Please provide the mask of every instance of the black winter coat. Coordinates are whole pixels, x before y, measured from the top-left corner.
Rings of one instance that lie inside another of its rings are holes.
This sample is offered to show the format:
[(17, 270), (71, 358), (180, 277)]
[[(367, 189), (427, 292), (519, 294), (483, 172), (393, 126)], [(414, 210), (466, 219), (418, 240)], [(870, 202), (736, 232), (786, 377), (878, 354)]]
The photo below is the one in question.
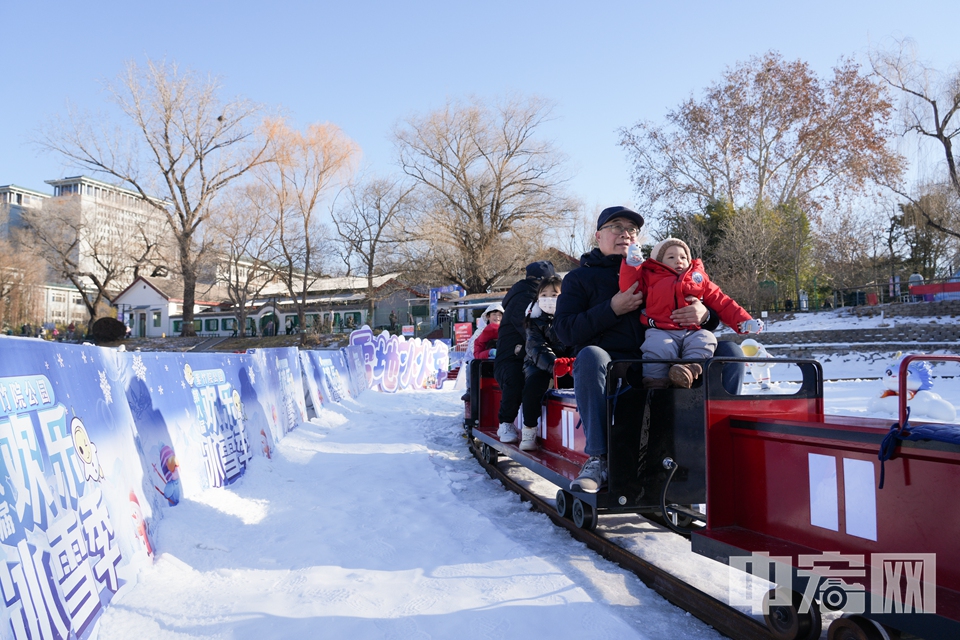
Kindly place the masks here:
[(530, 264), (527, 268), (527, 276), (513, 285), (502, 301), (504, 311), (498, 336), (496, 362), (512, 359), (522, 362), (524, 358), (524, 346), (526, 338), (526, 332), (524, 324), (525, 313), (529, 305), (536, 300), (539, 284), (543, 278), (554, 273), (552, 264), (543, 262)]
[(537, 303), (533, 303), (530, 308), (530, 312), (526, 320), (526, 338), (524, 368), (525, 375), (530, 375), (537, 370), (542, 370), (552, 374), (556, 357), (571, 357), (573, 350), (564, 346), (557, 336), (553, 326), (554, 317), (541, 311)]
[[(644, 328), (640, 321), (640, 309), (618, 316), (612, 311), (611, 298), (619, 292), (619, 270), (622, 259), (620, 255), (605, 256), (598, 247), (581, 256), (580, 267), (570, 272), (564, 277), (555, 315), (554, 326), (557, 335), (563, 344), (573, 346), (577, 352), (587, 346), (597, 346), (608, 352), (612, 358), (637, 358), (641, 356), (640, 348), (644, 339)], [(720, 321), (711, 310), (711, 316), (701, 327), (712, 331)]]

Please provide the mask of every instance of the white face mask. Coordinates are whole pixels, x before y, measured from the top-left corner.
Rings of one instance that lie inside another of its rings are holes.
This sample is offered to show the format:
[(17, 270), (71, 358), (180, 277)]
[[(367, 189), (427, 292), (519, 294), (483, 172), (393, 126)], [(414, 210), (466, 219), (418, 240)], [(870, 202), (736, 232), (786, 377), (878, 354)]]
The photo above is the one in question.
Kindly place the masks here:
[(551, 297), (540, 297), (538, 300), (538, 304), (542, 312), (551, 315), (555, 314), (556, 310), (557, 299), (556, 295)]

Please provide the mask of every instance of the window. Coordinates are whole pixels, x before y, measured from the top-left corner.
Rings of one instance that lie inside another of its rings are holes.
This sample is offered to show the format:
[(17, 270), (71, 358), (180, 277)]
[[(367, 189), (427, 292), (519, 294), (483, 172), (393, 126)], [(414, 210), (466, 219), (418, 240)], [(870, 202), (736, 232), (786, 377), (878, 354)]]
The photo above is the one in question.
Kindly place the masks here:
[(153, 327), (157, 328), (161, 327), (161, 311), (153, 311)]
[(236, 319), (232, 318), (226, 318), (221, 320), (221, 328), (224, 330), (233, 330), (236, 326)]
[(84, 304), (83, 299), (81, 296), (74, 296), (73, 299), (73, 304), (78, 305), (82, 306)]
[(210, 332), (215, 332), (219, 330), (219, 323), (218, 319), (205, 319), (205, 331)]
[(182, 329), (182, 321), (176, 320), (174, 321), (173, 322), (173, 332), (177, 334), (181, 333)]

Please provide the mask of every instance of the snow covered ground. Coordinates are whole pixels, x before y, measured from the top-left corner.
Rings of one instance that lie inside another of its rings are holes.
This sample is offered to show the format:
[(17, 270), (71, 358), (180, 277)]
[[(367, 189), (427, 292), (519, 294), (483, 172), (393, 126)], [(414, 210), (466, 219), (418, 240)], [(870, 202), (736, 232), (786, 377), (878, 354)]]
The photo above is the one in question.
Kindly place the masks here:
[[(137, 639), (388, 638), (717, 638), (717, 632), (659, 597), (635, 577), (595, 555), (487, 476), (469, 454), (462, 433), (460, 391), (445, 390), (383, 394), (371, 392), (298, 428), (278, 444), (273, 459), (254, 458), (244, 479), (228, 488), (210, 490), (170, 508), (152, 533), (158, 555), (153, 566), (141, 574), (139, 583), (112, 603), (99, 622), (99, 638)], [(602, 518), (600, 523), (626, 547), (722, 596), (727, 584), (726, 568), (689, 553), (689, 542), (637, 517)], [(825, 357), (825, 377), (844, 380), (826, 384), (828, 412), (866, 415), (866, 403), (881, 390), (875, 376), (891, 363), (889, 358)], [(934, 391), (960, 407), (959, 369), (952, 364), (937, 369)], [(542, 487), (551, 496), (556, 488)]]
[(960, 318), (945, 316), (905, 316), (885, 315), (882, 310), (875, 316), (857, 316), (851, 307), (816, 312), (791, 314), (782, 319), (767, 318), (765, 331), (774, 332), (794, 332), (845, 329), (869, 329), (917, 324), (956, 324)]

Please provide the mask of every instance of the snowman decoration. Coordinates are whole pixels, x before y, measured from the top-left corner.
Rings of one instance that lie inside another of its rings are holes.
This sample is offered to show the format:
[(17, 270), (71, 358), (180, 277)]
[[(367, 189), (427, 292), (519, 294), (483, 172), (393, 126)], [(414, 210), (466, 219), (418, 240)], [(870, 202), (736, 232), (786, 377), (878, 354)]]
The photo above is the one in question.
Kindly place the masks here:
[[(745, 370), (750, 373), (755, 382), (759, 383), (761, 390), (769, 390), (771, 387), (771, 368), (777, 364), (772, 359), (769, 363), (751, 362), (745, 364)], [(740, 345), (745, 357), (756, 358), (772, 358), (763, 345), (753, 339), (746, 339)]]
[[(922, 416), (936, 421), (952, 423), (956, 421), (956, 408), (937, 393), (932, 392), (932, 367), (928, 361), (913, 361), (908, 365), (906, 386), (909, 406), (911, 411), (911, 417)], [(889, 367), (885, 370), (882, 382), (884, 388), (879, 397), (872, 398), (867, 407), (869, 411), (896, 415), (899, 410), (899, 360), (897, 365)]]

